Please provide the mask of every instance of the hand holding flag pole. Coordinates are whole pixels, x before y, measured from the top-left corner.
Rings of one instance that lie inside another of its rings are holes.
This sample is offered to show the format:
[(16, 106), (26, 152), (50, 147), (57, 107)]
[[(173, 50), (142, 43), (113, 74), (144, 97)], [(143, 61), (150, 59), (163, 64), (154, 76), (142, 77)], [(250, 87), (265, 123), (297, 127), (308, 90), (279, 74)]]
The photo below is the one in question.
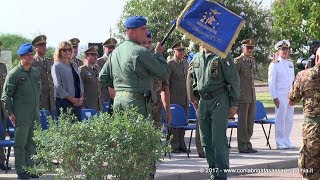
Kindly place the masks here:
[(163, 46), (168, 37), (169, 37), (175, 28), (176, 26), (176, 19), (171, 23), (172, 25), (170, 29), (165, 36), (161, 42), (161, 46)]

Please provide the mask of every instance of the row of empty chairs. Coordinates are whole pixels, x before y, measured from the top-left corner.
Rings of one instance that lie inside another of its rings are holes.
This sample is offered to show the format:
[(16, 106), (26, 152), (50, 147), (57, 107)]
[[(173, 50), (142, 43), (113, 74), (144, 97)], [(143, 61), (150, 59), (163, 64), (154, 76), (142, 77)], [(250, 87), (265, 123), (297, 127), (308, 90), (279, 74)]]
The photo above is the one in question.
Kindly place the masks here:
[[(262, 102), (257, 100), (255, 106), (255, 112), (254, 119), (254, 123), (259, 124), (261, 125), (266, 139), (266, 146), (268, 146), (270, 150), (271, 149), (271, 145), (270, 145), (269, 141), (271, 130), (272, 125), (275, 124), (275, 118), (268, 118), (267, 115), (265, 108)], [(228, 124), (228, 128), (230, 128), (231, 129), (229, 139), (229, 148), (231, 141), (233, 128), (237, 128), (237, 121), (229, 121)], [(268, 133), (266, 130), (264, 126), (265, 125), (269, 125)]]

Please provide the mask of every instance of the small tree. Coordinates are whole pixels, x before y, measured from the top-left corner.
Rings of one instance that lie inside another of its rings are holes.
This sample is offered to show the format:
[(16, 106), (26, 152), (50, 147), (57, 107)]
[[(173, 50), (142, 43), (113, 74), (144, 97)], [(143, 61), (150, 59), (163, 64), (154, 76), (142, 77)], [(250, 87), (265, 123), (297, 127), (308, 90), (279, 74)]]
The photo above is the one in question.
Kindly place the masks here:
[(272, 5), (271, 11), (272, 13), (272, 22), (273, 36), (275, 40), (288, 39), (291, 43), (291, 48), (293, 49), (294, 57), (295, 58), (304, 54), (306, 55), (305, 46), (307, 45), (307, 41), (312, 40), (320, 40), (320, 33), (319, 29), (320, 25), (320, 12), (319, 14), (320, 0), (305, 0), (301, 1), (291, 0), (275, 0)]
[[(34, 158), (38, 165), (35, 170), (42, 173), (52, 173), (59, 174), (60, 176), (74, 179), (80, 176), (90, 179), (103, 179), (110, 175), (114, 176), (119, 179), (145, 179), (150, 176), (153, 170), (153, 163), (161, 158), (165, 149), (161, 142), (161, 132), (153, 127), (152, 123), (146, 120), (134, 110), (117, 113), (112, 116), (106, 113), (95, 116), (86, 122), (78, 122), (71, 124), (74, 117), (67, 114), (63, 114), (59, 117), (58, 124), (49, 119), (49, 128), (44, 131), (37, 129), (34, 136), (37, 146), (37, 153)], [(61, 165), (57, 167), (51, 162), (56, 159)]]

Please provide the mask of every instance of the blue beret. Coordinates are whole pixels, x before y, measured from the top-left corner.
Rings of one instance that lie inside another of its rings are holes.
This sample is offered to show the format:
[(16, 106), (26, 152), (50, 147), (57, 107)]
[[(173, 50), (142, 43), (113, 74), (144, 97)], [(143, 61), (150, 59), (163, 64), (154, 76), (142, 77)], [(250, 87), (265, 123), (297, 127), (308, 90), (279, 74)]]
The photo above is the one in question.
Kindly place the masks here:
[(128, 17), (125, 21), (124, 24), (125, 28), (129, 29), (136, 28), (146, 25), (147, 21), (143, 16), (130, 16), (132, 17)]
[(152, 38), (152, 34), (150, 30), (148, 28), (147, 30), (147, 38)]
[(21, 44), (18, 49), (17, 52), (18, 55), (23, 55), (28, 53), (33, 52), (32, 44), (28, 43), (24, 43), (26, 44)]

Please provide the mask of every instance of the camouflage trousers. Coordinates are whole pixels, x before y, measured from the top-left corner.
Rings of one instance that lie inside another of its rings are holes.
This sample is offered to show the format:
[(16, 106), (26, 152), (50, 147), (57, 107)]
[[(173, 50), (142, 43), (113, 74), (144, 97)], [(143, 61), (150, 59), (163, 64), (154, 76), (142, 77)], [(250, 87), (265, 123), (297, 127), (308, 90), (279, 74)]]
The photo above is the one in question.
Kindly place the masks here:
[(320, 178), (320, 128), (320, 124), (318, 123), (307, 123), (303, 125), (302, 138), (303, 136), (303, 145), (301, 149), (300, 150), (300, 155), (298, 161), (298, 166), (300, 169), (300, 174), (304, 177), (302, 178), (313, 180), (319, 180)]
[(157, 95), (157, 99), (154, 103), (153, 101), (152, 108), (152, 114), (151, 112), (152, 116), (153, 122), (155, 126), (155, 127), (160, 129), (162, 126), (161, 117), (161, 113), (163, 106), (162, 104), (160, 95)]

